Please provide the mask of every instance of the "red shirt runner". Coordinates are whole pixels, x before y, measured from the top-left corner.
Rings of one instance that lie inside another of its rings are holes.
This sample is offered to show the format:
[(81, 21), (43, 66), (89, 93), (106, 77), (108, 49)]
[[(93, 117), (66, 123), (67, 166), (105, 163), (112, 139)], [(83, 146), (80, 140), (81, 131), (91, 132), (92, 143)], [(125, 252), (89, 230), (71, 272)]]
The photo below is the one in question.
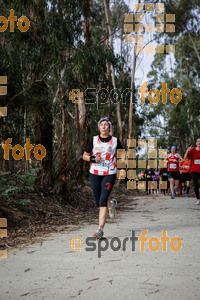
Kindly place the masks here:
[(191, 172), (193, 172), (200, 173), (200, 151), (196, 150), (196, 148), (192, 148), (188, 153), (188, 158), (191, 158)]
[(179, 159), (176, 155), (176, 154), (174, 155), (170, 154), (168, 158), (168, 163), (169, 163), (168, 167), (168, 171), (178, 172), (179, 170)]

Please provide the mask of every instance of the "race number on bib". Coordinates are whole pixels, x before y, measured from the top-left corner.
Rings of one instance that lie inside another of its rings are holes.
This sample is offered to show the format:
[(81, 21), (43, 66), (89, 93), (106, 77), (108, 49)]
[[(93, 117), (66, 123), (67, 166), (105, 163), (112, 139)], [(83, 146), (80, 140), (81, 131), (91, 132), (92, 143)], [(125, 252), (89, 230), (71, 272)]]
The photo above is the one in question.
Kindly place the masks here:
[(177, 165), (175, 164), (170, 164), (170, 168), (172, 169), (176, 169), (177, 167)]
[(200, 164), (200, 160), (195, 160), (194, 163), (196, 164)]
[(101, 165), (96, 164), (98, 165), (95, 165), (95, 169), (99, 171), (102, 171), (107, 172), (108, 171), (108, 167), (105, 167)]
[(191, 167), (189, 166), (184, 166), (184, 169), (189, 169)]
[(104, 162), (102, 162), (95, 164), (95, 169), (101, 171), (107, 172), (108, 170), (108, 165), (107, 167), (108, 164), (103, 161)]

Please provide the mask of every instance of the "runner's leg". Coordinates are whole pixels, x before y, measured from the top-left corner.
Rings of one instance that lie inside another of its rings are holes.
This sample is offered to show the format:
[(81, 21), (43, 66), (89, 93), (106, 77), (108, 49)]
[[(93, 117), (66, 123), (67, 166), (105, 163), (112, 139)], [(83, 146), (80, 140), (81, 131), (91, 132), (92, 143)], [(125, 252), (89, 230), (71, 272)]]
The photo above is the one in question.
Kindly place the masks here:
[(171, 194), (174, 195), (174, 178), (170, 178), (170, 186)]
[(101, 193), (99, 203), (100, 208), (99, 215), (99, 226), (103, 229), (107, 218), (108, 212), (108, 207), (107, 209), (108, 203), (108, 198), (113, 187), (115, 182), (116, 176), (116, 174), (112, 174), (114, 175), (105, 175), (101, 183)]
[(90, 173), (90, 181), (92, 188), (94, 197), (97, 207), (99, 207), (99, 202), (101, 194), (101, 182), (103, 178), (102, 177), (104, 176), (100, 176), (96, 175)]
[(198, 181), (198, 177), (200, 177), (200, 173), (192, 172), (191, 173), (191, 174), (194, 186), (194, 189), (197, 200), (199, 200), (199, 192)]
[[(90, 180), (93, 192), (94, 197), (97, 207), (101, 206), (100, 205), (100, 202), (99, 202), (101, 194), (101, 184), (103, 177), (104, 176), (100, 176), (93, 174), (90, 173)], [(103, 229), (99, 228), (98, 228), (96, 232), (92, 235), (100, 238), (103, 236)], [(99, 209), (99, 214), (100, 212), (100, 207)]]
[(187, 195), (189, 195), (190, 185), (190, 181), (187, 181)]
[(148, 195), (148, 180), (146, 178), (146, 195)]
[(159, 193), (159, 178), (157, 181), (157, 193)]
[(175, 180), (175, 185), (177, 193), (178, 191), (180, 181), (179, 180)]

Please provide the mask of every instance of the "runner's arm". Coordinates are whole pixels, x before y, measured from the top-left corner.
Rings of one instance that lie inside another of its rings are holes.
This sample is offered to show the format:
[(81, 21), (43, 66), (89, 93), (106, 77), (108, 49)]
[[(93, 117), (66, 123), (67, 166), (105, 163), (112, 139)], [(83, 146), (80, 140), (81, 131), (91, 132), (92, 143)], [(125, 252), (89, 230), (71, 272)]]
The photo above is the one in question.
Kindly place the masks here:
[(170, 155), (167, 155), (164, 160), (164, 162), (168, 163), (168, 156)]
[[(84, 160), (90, 162), (88, 161), (93, 162), (94, 162), (94, 161), (91, 161), (91, 156), (92, 158), (91, 154), (93, 147), (93, 137), (88, 143), (82, 157), (83, 159)], [(98, 162), (100, 161), (100, 157), (96, 156), (95, 159), (95, 162)], [(94, 159), (94, 156), (93, 157)]]
[(123, 149), (121, 142), (117, 139), (117, 145), (116, 149)]
[(88, 161), (90, 161), (90, 153), (87, 153), (86, 150), (83, 154), (83, 158), (82, 156), (83, 160)]
[(184, 159), (187, 159), (191, 157), (188, 157), (188, 154), (193, 147), (194, 146), (190, 146), (187, 150), (184, 156)]
[[(88, 153), (85, 151), (82, 158), (83, 158), (83, 160), (90, 162), (97, 162), (97, 164), (100, 160), (101, 159), (100, 156), (97, 155), (95, 158), (95, 156), (91, 156), (90, 153)], [(95, 161), (91, 161), (91, 157), (94, 158)]]
[(183, 163), (184, 163), (184, 159), (178, 154), (178, 158), (181, 160), (178, 162)]

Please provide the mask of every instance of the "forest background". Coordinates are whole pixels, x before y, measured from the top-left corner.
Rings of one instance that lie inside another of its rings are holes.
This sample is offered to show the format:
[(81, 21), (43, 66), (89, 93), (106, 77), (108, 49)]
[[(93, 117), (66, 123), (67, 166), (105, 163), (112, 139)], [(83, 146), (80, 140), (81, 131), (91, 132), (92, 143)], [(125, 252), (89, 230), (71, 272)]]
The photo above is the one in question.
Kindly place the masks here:
[[(24, 158), (18, 161), (14, 160), (10, 153), (10, 160), (3, 160), (3, 147), (0, 147), (0, 217), (5, 217), (16, 226), (27, 214), (39, 217), (48, 215), (47, 210), (48, 203), (59, 201), (65, 206), (69, 204), (72, 210), (82, 202), (81, 187), (89, 187), (88, 173), (89, 165), (82, 160), (82, 155), (89, 139), (98, 133), (98, 121), (100, 117), (106, 115), (110, 117), (113, 123), (113, 135), (120, 139), (124, 148), (126, 148), (127, 138), (156, 138), (160, 149), (168, 149), (172, 145), (177, 145), (179, 154), (183, 155), (188, 146), (194, 145), (200, 131), (200, 103), (199, 99), (200, 83), (200, 0), (181, 0), (175, 1), (163, 0), (167, 14), (175, 14), (175, 31), (167, 34), (154, 32), (151, 36), (153, 44), (175, 45), (175, 54), (155, 53), (152, 61), (148, 59), (148, 54), (134, 54), (135, 35), (133, 31), (133, 44), (125, 43), (124, 20), (124, 13), (134, 13), (126, 1), (96, 0), (68, 0), (28, 1), (0, 1), (0, 15), (9, 18), (11, 8), (17, 17), (26, 16), (30, 21), (30, 28), (25, 33), (18, 30), (16, 21), (14, 33), (9, 28), (4, 32), (0, 32), (0, 76), (7, 76), (7, 95), (1, 96), (1, 107), (7, 107), (7, 117), (0, 117), (0, 140), (2, 145), (8, 138), (12, 138), (12, 146), (19, 144), (23, 146), (29, 137), (32, 145), (42, 144), (46, 149), (46, 157), (40, 162), (32, 154), (30, 162)], [(138, 91), (142, 82), (140, 65), (144, 62), (150, 70), (147, 75), (148, 89), (155, 88), (160, 90), (165, 80), (170, 90), (177, 87), (182, 91), (182, 101), (176, 105), (168, 99), (166, 106), (160, 101), (156, 104), (150, 104), (146, 93), (145, 105), (140, 103), (140, 95)], [(115, 88), (121, 91), (132, 88), (134, 93), (126, 95), (123, 103), (113, 103), (109, 97), (105, 102), (104, 94), (99, 93), (94, 104), (88, 104), (85, 98), (85, 91), (89, 88), (94, 88), (97, 92), (105, 88), (110, 93)], [(72, 89), (80, 89), (84, 94), (83, 103), (73, 103), (69, 96)], [(156, 24), (155, 13), (151, 18)], [(155, 4), (162, 1), (150, 1)], [(143, 4), (150, 3), (143, 0)]]

